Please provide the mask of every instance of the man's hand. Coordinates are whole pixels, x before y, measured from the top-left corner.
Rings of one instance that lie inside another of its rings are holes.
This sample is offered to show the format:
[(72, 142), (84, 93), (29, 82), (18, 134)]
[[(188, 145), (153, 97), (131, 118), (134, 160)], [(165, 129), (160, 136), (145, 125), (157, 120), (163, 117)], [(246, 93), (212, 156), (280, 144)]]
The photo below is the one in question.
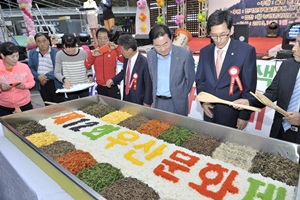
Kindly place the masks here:
[(107, 44), (110, 48), (112, 50), (117, 49), (118, 45), (113, 42), (108, 42)]
[(112, 79), (108, 79), (106, 82), (106, 86), (109, 88), (111, 88), (111, 87), (114, 83)]
[(99, 48), (97, 48), (91, 51), (92, 52), (92, 56), (95, 57), (102, 55), (99, 50)]
[(41, 85), (43, 85), (43, 86), (47, 83), (48, 79), (45, 75), (40, 75), (39, 74), (38, 79)]
[(282, 118), (286, 120), (291, 124), (297, 126), (299, 126), (300, 124), (300, 113), (298, 112), (288, 112), (289, 114), (289, 116), (287, 117)]
[(204, 111), (204, 113), (207, 117), (212, 118), (213, 118), (213, 114), (211, 110), (211, 109), (215, 108), (213, 107), (215, 106), (209, 103), (204, 103), (203, 102), (202, 107)]
[(248, 121), (240, 119), (241, 118), (238, 118), (236, 127), (238, 128), (236, 129), (242, 130), (247, 126), (248, 122)]
[[(246, 99), (238, 99), (234, 101), (232, 101), (234, 102), (232, 103), (245, 105), (249, 106), (250, 105), (248, 100)], [(243, 110), (245, 108), (242, 108), (236, 105), (233, 105), (232, 107), (239, 110)]]

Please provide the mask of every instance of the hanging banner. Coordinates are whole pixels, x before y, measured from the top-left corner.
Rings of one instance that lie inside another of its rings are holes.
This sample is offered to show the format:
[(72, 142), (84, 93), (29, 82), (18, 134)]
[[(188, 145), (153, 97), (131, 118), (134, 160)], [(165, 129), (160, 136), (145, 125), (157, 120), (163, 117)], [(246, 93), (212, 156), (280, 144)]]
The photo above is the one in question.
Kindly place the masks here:
[(272, 22), (278, 23), (280, 27), (279, 31), (279, 35), (282, 36), (284, 31), (287, 27), (291, 23), (300, 21), (300, 15), (299, 11), (300, 7), (298, 0), (222, 0), (224, 1), (216, 0), (209, 0), (209, 15), (213, 12), (218, 9), (228, 8), (234, 15), (234, 24), (249, 24), (249, 36), (267, 36), (267, 31), (266, 27)]

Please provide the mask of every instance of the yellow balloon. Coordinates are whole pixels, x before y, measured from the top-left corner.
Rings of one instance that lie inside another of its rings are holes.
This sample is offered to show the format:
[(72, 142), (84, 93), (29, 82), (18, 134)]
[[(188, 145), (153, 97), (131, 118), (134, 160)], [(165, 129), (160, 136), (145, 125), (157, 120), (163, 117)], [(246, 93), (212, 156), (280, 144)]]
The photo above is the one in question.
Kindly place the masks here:
[(144, 24), (143, 23), (140, 27), (140, 28), (142, 32), (146, 32), (147, 28), (148, 27)]
[(22, 9), (26, 9), (27, 8), (27, 4), (23, 3), (21, 3), (20, 5), (19, 3), (19, 8)]

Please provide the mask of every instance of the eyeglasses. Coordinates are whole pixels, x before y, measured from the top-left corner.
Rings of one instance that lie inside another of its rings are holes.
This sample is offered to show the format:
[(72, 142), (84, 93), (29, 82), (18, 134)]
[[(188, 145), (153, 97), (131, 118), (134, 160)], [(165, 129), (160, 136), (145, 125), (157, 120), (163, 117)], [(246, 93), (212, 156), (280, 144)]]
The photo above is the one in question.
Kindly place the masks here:
[(229, 30), (227, 34), (223, 33), (219, 35), (213, 34), (210, 35), (210, 37), (214, 40), (219, 39), (217, 38), (223, 39), (227, 38), (230, 34), (230, 32)]

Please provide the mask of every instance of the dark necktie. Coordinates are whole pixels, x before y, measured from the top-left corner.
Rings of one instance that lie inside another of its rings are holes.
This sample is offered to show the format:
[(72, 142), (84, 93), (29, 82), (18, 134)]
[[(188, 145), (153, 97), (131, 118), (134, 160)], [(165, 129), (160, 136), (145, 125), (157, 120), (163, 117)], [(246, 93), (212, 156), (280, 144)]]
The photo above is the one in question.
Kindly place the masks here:
[(125, 94), (128, 95), (130, 87), (130, 80), (131, 66), (131, 59), (129, 59), (127, 65), (126, 77), (125, 84), (126, 88), (125, 86)]

